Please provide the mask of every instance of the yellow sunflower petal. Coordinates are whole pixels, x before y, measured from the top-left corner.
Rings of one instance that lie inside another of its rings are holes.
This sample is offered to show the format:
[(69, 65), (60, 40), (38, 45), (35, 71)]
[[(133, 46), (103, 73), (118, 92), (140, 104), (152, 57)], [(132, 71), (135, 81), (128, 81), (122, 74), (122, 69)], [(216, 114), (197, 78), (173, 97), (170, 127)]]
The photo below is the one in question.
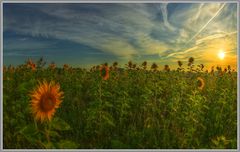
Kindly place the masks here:
[(49, 83), (46, 81), (41, 82), (43, 83), (39, 82), (38, 86), (30, 95), (31, 99), (31, 103), (30, 105), (32, 109), (32, 112), (36, 120), (41, 120), (39, 121), (43, 122), (47, 120), (51, 120), (55, 112), (55, 109), (59, 107), (59, 106), (62, 101), (63, 96), (63, 92), (60, 91), (60, 85), (53, 82), (52, 81)]

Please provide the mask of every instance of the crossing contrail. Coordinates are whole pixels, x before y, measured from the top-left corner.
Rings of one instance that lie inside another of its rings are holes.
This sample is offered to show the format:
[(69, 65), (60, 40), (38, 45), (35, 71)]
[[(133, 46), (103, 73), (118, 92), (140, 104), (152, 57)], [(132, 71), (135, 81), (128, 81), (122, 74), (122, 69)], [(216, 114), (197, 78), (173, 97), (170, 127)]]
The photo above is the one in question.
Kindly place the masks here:
[(225, 2), (214, 15), (201, 29), (185, 44), (187, 44), (191, 41), (202, 32), (213, 19), (219, 14), (224, 7), (225, 6)]

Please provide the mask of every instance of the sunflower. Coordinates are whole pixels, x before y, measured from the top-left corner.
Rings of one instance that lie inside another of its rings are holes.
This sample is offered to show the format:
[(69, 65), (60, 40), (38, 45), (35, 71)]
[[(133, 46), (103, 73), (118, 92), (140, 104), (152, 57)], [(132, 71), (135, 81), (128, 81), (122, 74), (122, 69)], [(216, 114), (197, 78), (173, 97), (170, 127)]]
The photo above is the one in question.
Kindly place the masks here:
[(103, 65), (100, 69), (100, 76), (104, 79), (102, 80), (107, 80), (109, 77), (109, 70), (108, 66)]
[(165, 65), (164, 68), (165, 71), (169, 72), (170, 70), (170, 69), (169, 65)]
[(113, 65), (114, 68), (116, 68), (118, 64), (118, 62), (114, 62)]
[(27, 67), (31, 68), (34, 72), (36, 69), (36, 64), (31, 61), (33, 60), (29, 59), (27, 62)]
[(52, 118), (56, 110), (59, 106), (62, 101), (63, 96), (63, 92), (60, 91), (60, 85), (53, 82), (48, 83), (45, 81), (41, 82), (43, 83), (39, 83), (38, 87), (34, 90), (32, 91), (30, 95), (31, 97), (31, 104), (32, 112), (36, 120), (41, 120), (41, 122), (45, 121), (46, 120), (50, 121)]
[(36, 64), (32, 63), (34, 64), (31, 64), (31, 68), (34, 72), (36, 69)]
[(146, 69), (147, 67), (147, 62), (145, 61), (142, 63), (143, 69)]
[(201, 90), (204, 88), (205, 84), (204, 79), (200, 78), (202, 77), (197, 77), (197, 81), (198, 89)]
[(69, 69), (69, 65), (65, 64), (63, 66), (64, 70), (68, 70)]
[(130, 68), (131, 69), (133, 65), (132, 61), (129, 61), (128, 64), (128, 68)]
[(8, 70), (11, 74), (12, 73), (16, 70), (15, 69), (11, 64), (8, 68)]
[(184, 64), (180, 61), (177, 62), (179, 66), (180, 67)]
[(55, 63), (51, 63), (49, 66), (50, 69), (54, 70), (56, 67)]
[(151, 70), (152, 68), (155, 72), (157, 70), (158, 66), (156, 63), (153, 63), (151, 67)]
[(192, 57), (189, 58), (189, 63), (192, 64), (193, 64), (194, 60), (194, 58)]

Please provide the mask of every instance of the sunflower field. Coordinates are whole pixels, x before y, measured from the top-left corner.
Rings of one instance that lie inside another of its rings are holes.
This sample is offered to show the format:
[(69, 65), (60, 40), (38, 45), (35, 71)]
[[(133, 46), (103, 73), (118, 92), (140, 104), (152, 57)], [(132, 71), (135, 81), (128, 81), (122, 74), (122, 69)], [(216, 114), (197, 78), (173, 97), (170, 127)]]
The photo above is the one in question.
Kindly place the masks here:
[(16, 67), (10, 66), (3, 68), (3, 149), (10, 149), (130, 149), (237, 149), (237, 73), (229, 66), (224, 69), (212, 67), (210, 71), (205, 70), (203, 65), (193, 65), (194, 58), (190, 58), (184, 69), (182, 61), (178, 61), (179, 69), (173, 70), (166, 64), (161, 71), (158, 65), (154, 63), (150, 66), (146, 61), (139, 65), (129, 61), (122, 69), (115, 61), (111, 66), (107, 63), (93, 67), (89, 70), (82, 68), (73, 68), (66, 64), (61, 68), (52, 63), (48, 65), (41, 59), (36, 62), (30, 60), (23, 64)]

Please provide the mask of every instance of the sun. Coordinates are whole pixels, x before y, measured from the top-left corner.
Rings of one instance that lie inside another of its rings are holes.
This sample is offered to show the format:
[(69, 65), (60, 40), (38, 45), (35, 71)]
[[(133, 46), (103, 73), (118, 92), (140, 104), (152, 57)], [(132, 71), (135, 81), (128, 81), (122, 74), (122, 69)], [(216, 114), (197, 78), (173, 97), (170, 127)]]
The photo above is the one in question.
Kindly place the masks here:
[(224, 59), (225, 55), (225, 54), (222, 50), (218, 53), (218, 57), (222, 60)]

